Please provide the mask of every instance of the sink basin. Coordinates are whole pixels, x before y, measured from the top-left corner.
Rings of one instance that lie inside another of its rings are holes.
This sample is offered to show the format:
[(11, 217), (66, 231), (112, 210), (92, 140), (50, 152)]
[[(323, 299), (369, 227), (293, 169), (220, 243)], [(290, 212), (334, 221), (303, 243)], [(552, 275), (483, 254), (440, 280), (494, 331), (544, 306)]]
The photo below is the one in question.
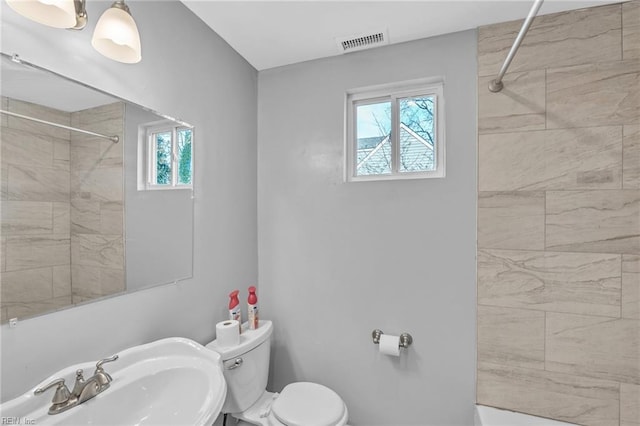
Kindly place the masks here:
[(226, 396), (226, 384), (223, 375), (220, 355), (191, 340), (183, 338), (169, 338), (146, 344), (129, 348), (118, 353), (119, 357), (117, 361), (104, 365), (104, 369), (113, 377), (110, 387), (92, 399), (59, 414), (51, 415), (47, 414), (54, 392), (53, 388), (42, 395), (34, 395), (33, 390), (60, 377), (64, 378), (69, 389), (73, 387), (76, 369), (83, 369), (87, 379), (94, 373), (96, 361), (71, 366), (55, 373), (24, 394), (0, 406), (0, 415), (4, 418), (19, 418), (22, 424), (51, 425), (211, 425), (219, 414)]

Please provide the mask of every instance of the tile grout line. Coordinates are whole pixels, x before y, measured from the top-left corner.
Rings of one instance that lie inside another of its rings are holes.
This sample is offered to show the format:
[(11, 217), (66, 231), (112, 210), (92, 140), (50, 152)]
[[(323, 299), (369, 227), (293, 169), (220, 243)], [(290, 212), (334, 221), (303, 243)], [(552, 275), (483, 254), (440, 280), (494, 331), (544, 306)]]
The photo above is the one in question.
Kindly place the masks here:
[(588, 313), (577, 313), (573, 312), (559, 311), (540, 309), (536, 309), (524, 307), (508, 306), (483, 303), (478, 303), (477, 306), (482, 307), (498, 308), (505, 309), (520, 310), (528, 312), (537, 312), (545, 314), (545, 318), (548, 313), (555, 314), (568, 315), (586, 317), (591, 317), (599, 319), (617, 320), (622, 318), (615, 316), (598, 314)]
[(558, 127), (534, 129), (524, 129), (520, 130), (517, 128), (510, 129), (478, 132), (478, 139), (482, 136), (505, 135), (524, 133), (544, 132), (547, 131), (551, 132), (554, 131), (571, 131), (585, 129), (593, 129), (611, 127), (615, 127), (636, 124), (634, 123), (616, 123), (612, 124), (610, 123), (604, 124), (600, 123), (596, 124), (581, 124), (574, 124), (570, 127)]
[(547, 340), (547, 316), (548, 312), (546, 310), (544, 313), (544, 337), (543, 344), (544, 364), (544, 371), (548, 371), (547, 368), (547, 344), (546, 346)]
[(620, 53), (621, 61), (625, 61), (624, 48), (624, 10), (622, 2), (619, 6), (620, 8), (620, 49), (621, 47)]
[(621, 174), (620, 189), (625, 189), (625, 185), (624, 184), (625, 180), (624, 165), (624, 150), (625, 142), (624, 144), (625, 136), (625, 128), (623, 123), (621, 126), (620, 124), (621, 130), (621, 161), (620, 166), (621, 170)]
[(548, 92), (548, 68), (544, 68), (544, 87), (545, 105), (545, 109), (544, 107), (545, 113), (545, 130), (549, 130), (548, 127), (548, 110), (547, 106)]
[(542, 250), (546, 255), (547, 251), (547, 192), (545, 189), (544, 194), (544, 206), (543, 217), (544, 221), (543, 232), (543, 243), (544, 245)]
[(619, 298), (620, 306), (620, 319), (623, 319), (623, 285), (624, 281), (623, 276), (623, 272), (624, 268), (623, 264), (624, 260), (624, 255), (620, 253), (620, 300)]
[(597, 255), (603, 255), (620, 256), (624, 255), (635, 256), (640, 256), (636, 254), (631, 253), (609, 252), (604, 251), (600, 252), (573, 251), (551, 250), (538, 249), (518, 248), (507, 248), (487, 247), (483, 247), (477, 246), (478, 251), (510, 251), (522, 253), (523, 252), (545, 253), (554, 254), (569, 254), (590, 255), (588, 254)]

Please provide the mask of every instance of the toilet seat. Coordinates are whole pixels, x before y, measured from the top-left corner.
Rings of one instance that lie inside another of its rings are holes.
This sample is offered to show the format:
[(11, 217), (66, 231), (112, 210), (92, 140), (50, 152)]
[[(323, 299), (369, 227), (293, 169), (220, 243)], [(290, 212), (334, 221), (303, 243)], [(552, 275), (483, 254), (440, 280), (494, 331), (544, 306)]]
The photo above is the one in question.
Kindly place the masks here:
[(296, 382), (286, 386), (272, 405), (268, 420), (271, 426), (341, 426), (346, 424), (348, 415), (346, 406), (338, 394), (323, 385), (309, 382)]

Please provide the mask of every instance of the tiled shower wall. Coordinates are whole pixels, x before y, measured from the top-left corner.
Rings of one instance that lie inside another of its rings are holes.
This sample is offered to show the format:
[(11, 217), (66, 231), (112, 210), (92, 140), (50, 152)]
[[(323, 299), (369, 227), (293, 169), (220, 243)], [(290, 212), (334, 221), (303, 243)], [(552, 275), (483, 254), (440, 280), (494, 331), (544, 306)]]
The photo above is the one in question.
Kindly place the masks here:
[(477, 399), (478, 403), (586, 425), (640, 425), (640, 94), (640, 1), (624, 3), (537, 17), (505, 78), (503, 92), (491, 94), (486, 87), (498, 71), (523, 21), (486, 26), (479, 29), (479, 124), (478, 261), (478, 350)]
[(120, 143), (75, 132), (71, 136), (71, 257), (72, 293), (73, 303), (78, 303), (88, 300), (120, 292), (125, 289), (124, 266), (124, 203), (123, 182), (124, 104), (120, 102), (71, 113), (72, 126), (107, 135), (117, 135), (120, 139)]
[[(2, 115), (0, 132), (2, 151), (2, 206), (0, 296), (2, 322), (14, 317), (24, 318), (55, 310), (73, 304), (122, 291), (124, 287), (123, 190), (123, 144), (24, 120)], [(54, 122), (123, 138), (124, 104), (117, 103), (71, 113), (13, 99), (2, 98), (2, 108), (10, 111)]]
[[(69, 161), (70, 131), (2, 115), (0, 132), (2, 184), (1, 201), (2, 224), (1, 231), (1, 264), (0, 278), (2, 321), (15, 317), (27, 317), (71, 304), (70, 262)], [(71, 121), (69, 113), (29, 103), (2, 97), (2, 109), (68, 125)]]

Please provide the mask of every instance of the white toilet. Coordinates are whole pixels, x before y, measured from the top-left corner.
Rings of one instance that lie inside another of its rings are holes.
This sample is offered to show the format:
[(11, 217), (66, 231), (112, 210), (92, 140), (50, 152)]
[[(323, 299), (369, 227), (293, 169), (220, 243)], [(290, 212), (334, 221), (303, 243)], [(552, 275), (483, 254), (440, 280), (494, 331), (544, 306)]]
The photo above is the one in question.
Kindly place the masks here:
[(222, 411), (237, 419), (256, 425), (267, 426), (345, 426), (348, 419), (347, 407), (338, 394), (323, 385), (307, 382), (298, 382), (287, 385), (280, 394), (266, 391), (270, 354), (270, 342), (273, 331), (272, 322), (261, 320), (256, 330), (243, 329), (238, 346), (220, 347), (215, 339), (205, 347), (220, 353), (223, 361), (224, 376), (227, 384), (227, 395)]

